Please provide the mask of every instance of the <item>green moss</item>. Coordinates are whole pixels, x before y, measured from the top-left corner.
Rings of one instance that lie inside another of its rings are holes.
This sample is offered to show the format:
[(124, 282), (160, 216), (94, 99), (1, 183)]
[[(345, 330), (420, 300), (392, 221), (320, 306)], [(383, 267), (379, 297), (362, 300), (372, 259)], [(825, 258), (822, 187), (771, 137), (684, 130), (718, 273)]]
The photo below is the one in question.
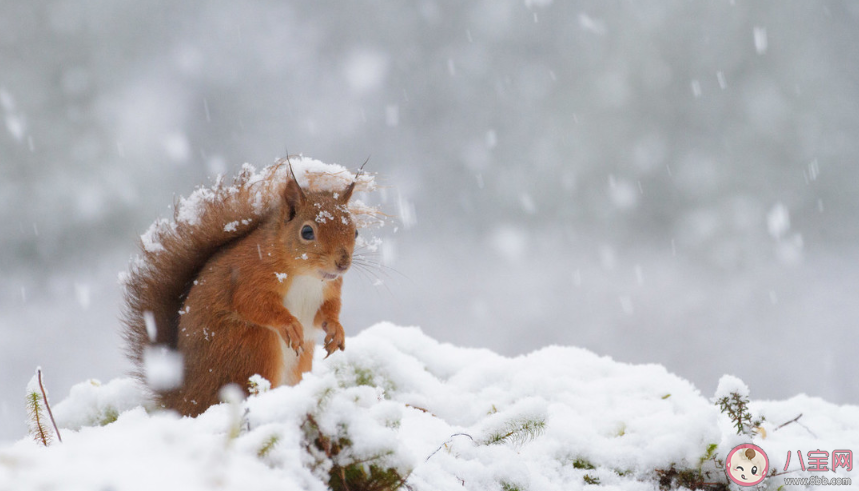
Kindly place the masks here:
[(374, 375), (369, 369), (361, 367), (354, 367), (355, 381), (357, 386), (366, 386), (375, 387), (374, 380)]
[(119, 411), (113, 406), (108, 406), (104, 411), (101, 418), (98, 423), (101, 426), (105, 426), (116, 421), (119, 415)]
[(588, 461), (580, 458), (578, 458), (573, 461), (572, 466), (577, 469), (592, 470), (596, 468)]
[(396, 386), (392, 381), (367, 367), (351, 365), (341, 365), (334, 369), (341, 387), (359, 386), (376, 387), (383, 389), (386, 399), (389, 394), (396, 390)]
[(500, 484), (503, 491), (523, 491), (515, 484), (511, 483), (507, 481), (502, 481)]
[(593, 477), (589, 474), (585, 474), (583, 478), (584, 482), (590, 485), (599, 485), (600, 481), (598, 477)]

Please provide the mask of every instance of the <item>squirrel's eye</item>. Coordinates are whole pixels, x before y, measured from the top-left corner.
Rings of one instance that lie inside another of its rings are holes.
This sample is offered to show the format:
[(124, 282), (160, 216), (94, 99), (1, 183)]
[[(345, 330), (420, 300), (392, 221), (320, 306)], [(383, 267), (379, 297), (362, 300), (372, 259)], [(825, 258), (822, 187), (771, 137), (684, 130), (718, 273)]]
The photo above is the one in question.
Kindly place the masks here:
[(315, 239), (315, 236), (313, 228), (309, 225), (304, 225), (301, 230), (301, 237), (305, 240), (306, 240), (310, 241)]
[(359, 234), (358, 230), (356, 230), (355, 233), (355, 238), (357, 238)]

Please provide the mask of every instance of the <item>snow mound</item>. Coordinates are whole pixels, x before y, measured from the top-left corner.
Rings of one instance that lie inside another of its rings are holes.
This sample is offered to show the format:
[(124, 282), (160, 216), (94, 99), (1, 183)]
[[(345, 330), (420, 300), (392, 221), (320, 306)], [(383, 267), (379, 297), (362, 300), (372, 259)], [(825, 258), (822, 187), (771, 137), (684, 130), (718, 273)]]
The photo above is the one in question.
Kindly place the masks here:
[(95, 379), (80, 383), (71, 388), (69, 396), (54, 407), (54, 414), (59, 427), (77, 431), (84, 427), (101, 426), (108, 424), (116, 420), (120, 414), (145, 404), (146, 400), (143, 389), (135, 379), (129, 378), (113, 379), (105, 385)]
[[(766, 450), (773, 470), (783, 469), (787, 451), (859, 447), (859, 407), (834, 405), (802, 395), (782, 402), (752, 401), (750, 407), (755, 416), (765, 416), (766, 439), (761, 434), (737, 435), (726, 415), (689, 383), (657, 365), (629, 365), (578, 348), (551, 346), (521, 357), (507, 358), (486, 350), (463, 348), (437, 342), (416, 329), (382, 323), (347, 340), (348, 349), (326, 359), (319, 348), (314, 368), (298, 386), (270, 389), (263, 380), (254, 380), (255, 394), (245, 401), (217, 405), (193, 420), (147, 408), (141, 390), (128, 378), (101, 385), (91, 381), (80, 384), (55, 409), (64, 441), (45, 448), (26, 438), (0, 451), (0, 489), (234, 489), (238, 490), (289, 489), (326, 490), (347, 469), (371, 475), (400, 476), (413, 490), (527, 490), (582, 489), (597, 483), (608, 489), (659, 490), (659, 480), (669, 468), (709, 473), (708, 482), (728, 482), (715, 460), (724, 458), (735, 444), (753, 442)], [(749, 390), (741, 381), (725, 379), (719, 391)], [(768, 477), (776, 488), (784, 477)], [(800, 414), (804, 415), (794, 423), (776, 428)], [(838, 469), (837, 476), (852, 477), (845, 469)], [(793, 472), (790, 477), (810, 476), (809, 472)]]
[(750, 391), (747, 385), (743, 381), (736, 377), (731, 375), (723, 375), (720, 379), (714, 397), (716, 400), (721, 399), (735, 393), (744, 398), (749, 397)]

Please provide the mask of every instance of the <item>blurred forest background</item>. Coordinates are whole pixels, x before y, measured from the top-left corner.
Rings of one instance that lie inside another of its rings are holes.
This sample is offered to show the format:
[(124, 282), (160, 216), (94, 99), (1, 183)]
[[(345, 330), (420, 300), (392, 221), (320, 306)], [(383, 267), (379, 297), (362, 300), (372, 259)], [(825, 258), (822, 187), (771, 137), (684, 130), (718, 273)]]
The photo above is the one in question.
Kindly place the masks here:
[(42, 365), (55, 403), (77, 382), (122, 376), (129, 367), (122, 356), (117, 317), (122, 303), (116, 278), (135, 251), (137, 237), (157, 218), (172, 215), (168, 205), (218, 173), (233, 174), (244, 161), (262, 167), (288, 151), (355, 168), (365, 159), (387, 187), (373, 198), (398, 219), (380, 232), (386, 243), (379, 258), (396, 272), (380, 269), (381, 285), (355, 271), (348, 274), (342, 319), (348, 335), (383, 320), (414, 326), (443, 341), (519, 355), (552, 343), (581, 346), (625, 362), (662, 364), (711, 395), (721, 374), (732, 373), (750, 384), (752, 398), (785, 398), (803, 392), (839, 403), (859, 403), (856, 322), (859, 317), (859, 192), (859, 3), (847, 1), (549, 1), (545, 0), (242, 2), (0, 0), (0, 441), (24, 436), (24, 387), (37, 365)]

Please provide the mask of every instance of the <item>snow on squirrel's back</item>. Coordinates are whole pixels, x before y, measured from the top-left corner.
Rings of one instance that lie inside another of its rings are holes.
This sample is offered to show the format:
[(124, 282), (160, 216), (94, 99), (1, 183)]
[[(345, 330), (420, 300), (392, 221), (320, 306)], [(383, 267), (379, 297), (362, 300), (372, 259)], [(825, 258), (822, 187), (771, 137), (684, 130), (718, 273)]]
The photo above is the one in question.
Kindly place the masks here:
[[(314, 159), (299, 156), (278, 160), (275, 164), (258, 171), (250, 164), (244, 164), (240, 175), (249, 187), (260, 184), (270, 186), (284, 183), (289, 179), (290, 165), (301, 188), (317, 191), (339, 192), (346, 188), (356, 176), (354, 172), (336, 164), (327, 164)], [(177, 221), (192, 224), (198, 223), (203, 202), (212, 200), (223, 183), (223, 176), (219, 176), (213, 187), (200, 187), (188, 197), (180, 199), (177, 208)], [(275, 203), (271, 201), (279, 196), (275, 193), (265, 193), (261, 188), (255, 193), (254, 212), (261, 214)], [(372, 191), (377, 189), (373, 174), (361, 173), (357, 178), (356, 191)], [(376, 216), (377, 210), (354, 199), (350, 204), (350, 211), (364, 218)], [(237, 192), (237, 187), (227, 188), (227, 192)], [(368, 225), (371, 223), (359, 222), (359, 227)]]
[[(369, 473), (374, 469), (403, 477), (412, 490), (584, 489), (596, 483), (608, 489), (659, 489), (657, 469), (708, 470), (712, 482), (727, 482), (722, 471), (706, 458), (708, 451), (722, 460), (734, 445), (752, 441), (767, 451), (773, 469), (783, 469), (786, 451), (859, 447), (859, 407), (834, 405), (804, 396), (781, 402), (751, 402), (753, 413), (767, 416), (764, 426), (770, 436), (738, 436), (727, 417), (688, 382), (655, 365), (626, 365), (578, 348), (553, 346), (511, 359), (486, 350), (461, 348), (435, 341), (417, 329), (378, 324), (347, 340), (348, 349), (327, 359), (319, 348), (314, 368), (298, 386), (259, 391), (238, 406), (222, 404), (193, 419), (143, 410), (125, 378), (102, 385), (84, 382), (53, 410), (63, 430), (64, 443), (42, 448), (28, 438), (0, 451), (0, 489), (226, 489), (328, 489), (333, 470), (351, 463)], [(776, 425), (803, 412), (805, 427), (790, 424), (774, 432)], [(739, 380), (726, 380), (722, 387), (743, 388)], [(340, 450), (338, 456), (328, 455), (336, 445)], [(838, 476), (852, 476), (839, 468)]]
[[(279, 159), (274, 164), (258, 170), (251, 164), (244, 164), (231, 185), (226, 185), (224, 175), (217, 176), (213, 185), (199, 187), (187, 197), (179, 198), (175, 208), (173, 221), (163, 218), (156, 220), (140, 238), (144, 253), (143, 257), (139, 256), (132, 261), (129, 273), (120, 273), (120, 284), (127, 285), (131, 274), (145, 273), (147, 266), (146, 255), (156, 255), (165, 250), (163, 243), (167, 237), (175, 237), (178, 226), (195, 227), (206, 218), (206, 213), (229, 217), (216, 225), (223, 228), (224, 241), (234, 232), (258, 220), (277, 204), (283, 188), (293, 172), (301, 188), (313, 191), (327, 191), (337, 194), (355, 180), (357, 192), (370, 192), (377, 189), (374, 175), (370, 173), (357, 173), (339, 165), (326, 163), (301, 156), (294, 156), (287, 159)], [(360, 229), (381, 227), (385, 222), (377, 207), (369, 205), (354, 197), (347, 206), (356, 226)], [(372, 252), (376, 250), (382, 241), (376, 237), (366, 238), (361, 234), (355, 244)], [(219, 206), (212, 208), (213, 203)]]

